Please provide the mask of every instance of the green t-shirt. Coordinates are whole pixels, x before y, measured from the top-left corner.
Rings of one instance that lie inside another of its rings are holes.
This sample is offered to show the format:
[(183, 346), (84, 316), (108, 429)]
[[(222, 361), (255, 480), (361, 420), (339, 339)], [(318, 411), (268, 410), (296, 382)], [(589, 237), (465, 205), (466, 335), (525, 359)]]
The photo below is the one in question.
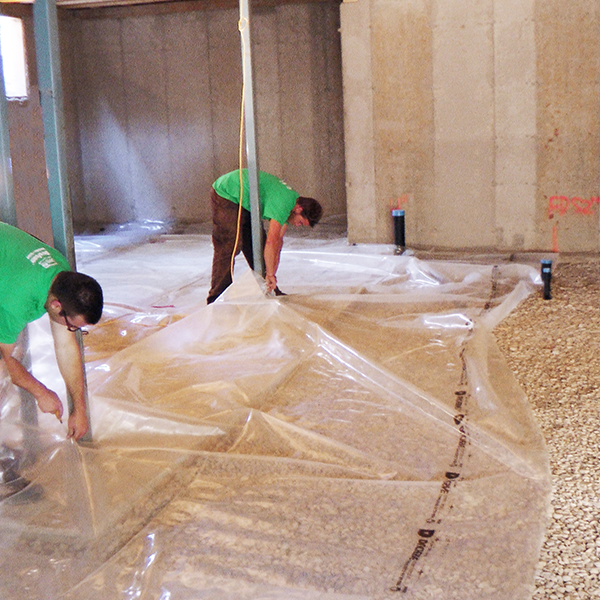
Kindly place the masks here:
[(59, 272), (71, 270), (67, 260), (57, 251), (30, 235), (5, 223), (0, 223), (0, 343), (11, 344), (15, 342), (19, 334), (27, 324), (41, 317), (45, 311), (44, 307), (52, 281)]
[[(285, 225), (300, 195), (279, 178), (263, 171), (259, 171), (259, 190), (261, 213), (261, 219), (273, 219), (281, 225)], [(216, 180), (213, 186), (218, 195), (239, 205), (240, 189), (240, 183), (239, 170), (235, 170), (220, 177)], [(242, 206), (250, 212), (249, 185), (247, 169), (243, 169), (243, 195)]]

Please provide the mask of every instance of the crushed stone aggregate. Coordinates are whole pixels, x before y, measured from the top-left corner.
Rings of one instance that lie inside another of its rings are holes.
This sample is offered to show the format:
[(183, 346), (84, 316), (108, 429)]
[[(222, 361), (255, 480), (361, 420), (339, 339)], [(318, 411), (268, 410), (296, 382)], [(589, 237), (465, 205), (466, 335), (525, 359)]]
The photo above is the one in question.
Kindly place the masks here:
[(600, 424), (600, 255), (561, 255), (553, 266), (551, 286), (552, 298), (544, 301), (541, 291), (530, 296), (494, 330), (497, 341), (519, 383), (528, 397), (548, 448), (553, 483), (552, 511), (540, 557), (532, 600), (587, 600), (600, 597)]

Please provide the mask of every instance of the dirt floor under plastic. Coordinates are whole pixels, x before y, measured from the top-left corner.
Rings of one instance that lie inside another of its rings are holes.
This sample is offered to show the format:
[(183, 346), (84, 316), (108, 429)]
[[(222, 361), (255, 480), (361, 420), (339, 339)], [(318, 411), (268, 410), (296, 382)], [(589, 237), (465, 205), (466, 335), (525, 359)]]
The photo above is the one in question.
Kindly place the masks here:
[[(525, 399), (496, 345), (491, 329), (541, 284), (537, 267), (495, 255), (467, 261), (429, 260), (385, 246), (349, 246), (344, 239), (290, 238), (281, 257), (279, 285), (288, 296), (266, 297), (257, 278), (238, 260), (234, 285), (214, 305), (204, 305), (210, 277), (210, 236), (126, 230), (77, 237), (78, 269), (97, 278), (105, 290), (106, 307), (102, 321), (85, 338), (93, 442), (75, 444), (65, 439), (66, 426), (42, 413), (25, 418), (20, 394), (0, 371), (2, 447), (18, 448), (21, 468), (33, 486), (0, 501), (0, 597), (15, 600), (212, 599), (487, 599), (523, 600), (530, 597), (549, 506), (550, 476), (544, 442)], [(57, 371), (47, 322), (44, 318), (28, 327), (34, 373), (64, 398), (64, 389)]]

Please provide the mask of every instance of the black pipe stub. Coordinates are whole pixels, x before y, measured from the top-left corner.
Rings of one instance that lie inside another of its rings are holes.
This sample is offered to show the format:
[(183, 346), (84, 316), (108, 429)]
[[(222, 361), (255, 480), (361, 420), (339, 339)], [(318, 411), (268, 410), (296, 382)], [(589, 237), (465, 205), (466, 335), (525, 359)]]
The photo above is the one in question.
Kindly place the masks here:
[(396, 248), (395, 253), (400, 254), (404, 251), (405, 247), (405, 211), (401, 209), (392, 209), (392, 215), (394, 223), (394, 235)]
[(551, 292), (552, 264), (552, 260), (548, 259), (543, 259), (540, 261), (541, 265), (541, 276), (543, 283), (543, 298), (546, 300), (552, 299)]

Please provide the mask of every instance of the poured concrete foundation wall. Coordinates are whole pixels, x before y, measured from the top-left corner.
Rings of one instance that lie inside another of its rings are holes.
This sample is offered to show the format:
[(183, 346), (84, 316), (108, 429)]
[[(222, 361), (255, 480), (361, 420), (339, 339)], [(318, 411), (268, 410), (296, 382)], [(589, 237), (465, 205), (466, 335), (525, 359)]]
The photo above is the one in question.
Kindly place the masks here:
[[(147, 219), (192, 222), (210, 219), (208, 192), (215, 178), (238, 166), (241, 89), (241, 51), (237, 9), (152, 13), (149, 8), (139, 16), (124, 8), (122, 14), (85, 19), (76, 11), (64, 24), (62, 40), (69, 46), (70, 64), (66, 65), (74, 100), (70, 123), (78, 122), (78, 136), (70, 136), (72, 157), (80, 153), (81, 175), (74, 172), (72, 187), (78, 223), (117, 223)], [(311, 3), (256, 10), (253, 15), (252, 43), (259, 166), (286, 179), (301, 195), (320, 198), (328, 215), (345, 213), (345, 186), (338, 6), (334, 4)]]
[[(326, 3), (284, 5), (255, 11), (253, 34), (260, 166), (283, 176), (303, 194), (322, 198), (328, 215), (344, 213), (346, 197), (350, 242), (393, 242), (391, 206), (406, 209), (407, 244), (423, 247), (561, 251), (599, 251), (600, 195), (600, 53), (596, 52), (600, 27), (600, 0), (355, 0), (341, 4), (342, 61), (339, 50), (338, 5)], [(166, 5), (155, 15), (150, 8), (102, 12), (60, 11), (70, 188), (78, 224), (149, 219), (199, 221), (209, 218), (205, 192), (216, 175), (236, 167), (241, 78), (237, 9), (176, 12)], [(44, 238), (44, 215), (49, 215), (43, 170), (43, 147), (32, 43), (29, 39), (32, 98), (26, 105), (10, 105), (10, 129), (18, 212), (21, 226)]]
[(542, 0), (358, 0), (341, 6), (349, 239), (356, 242), (393, 242), (390, 206), (406, 209), (407, 244), (426, 247), (561, 250), (598, 250), (598, 176), (600, 169), (598, 15), (600, 4), (597, 0), (582, 0), (566, 3)]
[(598, 50), (600, 35), (600, 3), (596, 0), (582, 0), (564, 3), (556, 0), (539, 0), (536, 4), (535, 16), (537, 32), (538, 76), (537, 116), (538, 128), (537, 151), (538, 159), (537, 182), (537, 219), (541, 241), (553, 239), (557, 250), (583, 251), (600, 249), (599, 219), (600, 209), (600, 54)]

